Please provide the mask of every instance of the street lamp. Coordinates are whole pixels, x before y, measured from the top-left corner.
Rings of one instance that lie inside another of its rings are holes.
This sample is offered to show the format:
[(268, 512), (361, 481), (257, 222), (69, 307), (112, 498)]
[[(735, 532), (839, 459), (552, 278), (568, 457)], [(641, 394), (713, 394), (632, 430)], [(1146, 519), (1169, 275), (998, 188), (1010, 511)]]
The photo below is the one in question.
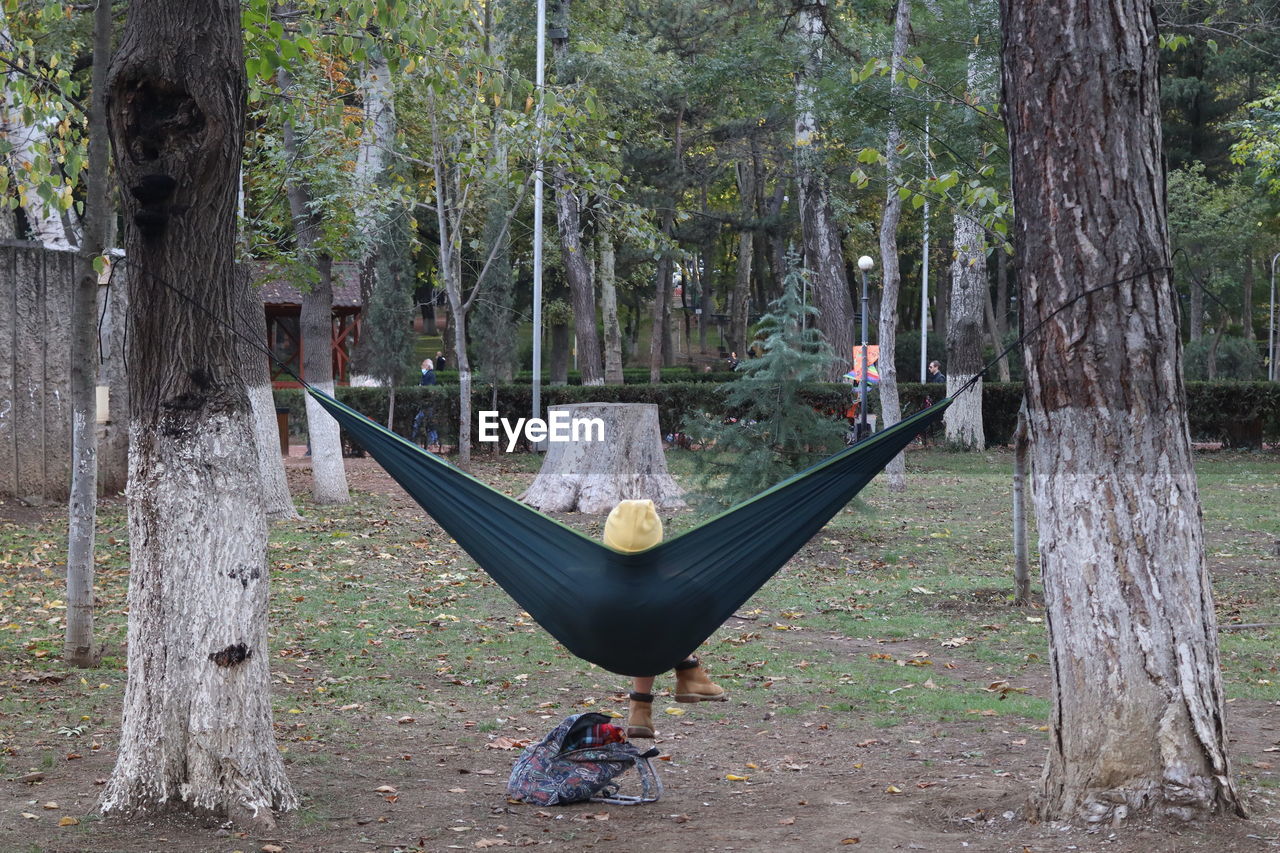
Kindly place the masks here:
[(1276, 308), (1276, 263), (1280, 255), (1278, 251), (1272, 258), (1270, 264), (1270, 303), (1269, 326), (1268, 361), (1268, 380), (1275, 381), (1278, 377), (1276, 366), (1277, 349)]
[(869, 300), (867, 275), (874, 265), (873, 259), (868, 256), (863, 256), (858, 259), (858, 266), (861, 271), (862, 286), (861, 299), (861, 332), (862, 362), (859, 385), (859, 423), (857, 431), (859, 440), (865, 437), (869, 434), (867, 423), (867, 379), (869, 367), (867, 361), (868, 350), (867, 331), (867, 320)]

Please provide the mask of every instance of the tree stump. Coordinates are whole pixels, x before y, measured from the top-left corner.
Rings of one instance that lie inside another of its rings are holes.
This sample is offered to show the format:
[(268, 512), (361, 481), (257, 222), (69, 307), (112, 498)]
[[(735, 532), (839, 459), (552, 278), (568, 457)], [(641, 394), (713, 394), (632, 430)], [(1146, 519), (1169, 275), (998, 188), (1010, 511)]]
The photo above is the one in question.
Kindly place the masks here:
[(580, 440), (593, 435), (586, 431), (575, 441), (550, 441), (544, 462), (535, 480), (521, 499), (543, 512), (561, 512), (608, 513), (619, 501), (650, 499), (660, 508), (683, 508), (683, 491), (668, 474), (656, 404), (582, 403), (548, 407), (548, 421), (557, 412), (566, 412), (570, 419), (598, 418), (604, 423), (603, 440)]

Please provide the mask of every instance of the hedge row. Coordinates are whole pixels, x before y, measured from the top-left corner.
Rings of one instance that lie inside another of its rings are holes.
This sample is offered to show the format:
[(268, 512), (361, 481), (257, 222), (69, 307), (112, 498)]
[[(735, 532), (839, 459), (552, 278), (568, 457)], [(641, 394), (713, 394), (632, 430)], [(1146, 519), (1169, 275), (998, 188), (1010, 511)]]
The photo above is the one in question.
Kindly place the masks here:
[[(1188, 383), (1187, 390), (1192, 437), (1202, 441), (1221, 441), (1232, 447), (1258, 447), (1262, 441), (1280, 442), (1280, 383), (1223, 382), (1219, 383)], [(542, 406), (587, 402), (653, 403), (659, 407), (660, 424), (664, 434), (678, 431), (684, 419), (709, 414), (718, 418), (728, 414), (716, 384), (704, 382), (666, 382), (659, 384), (543, 387)], [(444, 443), (456, 443), (458, 404), (456, 387), (400, 387), (396, 393), (395, 432), (410, 436), (413, 419), (420, 407), (427, 407)], [(1023, 394), (1021, 383), (985, 383), (983, 395), (984, 432), (990, 445), (1010, 444)], [(532, 402), (530, 386), (513, 384), (494, 387), (477, 385), (473, 394), (473, 436), (477, 435), (478, 411), (496, 409), (505, 418), (529, 417)], [(387, 418), (387, 388), (338, 388), (339, 399), (382, 424)], [(811, 405), (840, 418), (851, 401), (852, 387), (840, 383), (810, 386), (803, 394)], [(923, 408), (928, 398), (939, 399), (940, 386), (906, 383), (898, 386), (904, 413), (909, 414)], [(276, 406), (289, 408), (291, 428), (298, 433), (305, 429), (305, 411), (300, 389), (277, 389)], [(878, 398), (873, 394), (873, 411), (878, 410)]]
[[(715, 370), (708, 372), (703, 367), (693, 366), (666, 367), (661, 369), (661, 376), (664, 383), (674, 382), (721, 383), (732, 380), (741, 375), (727, 368), (727, 363), (721, 361)], [(650, 371), (648, 367), (642, 368), (628, 367), (623, 370), (624, 384), (650, 384)], [(458, 372), (452, 369), (435, 372), (439, 384), (456, 385), (458, 381)], [(517, 372), (512, 385), (529, 385), (532, 380), (532, 371), (526, 370)], [(581, 372), (570, 370), (567, 376), (568, 385), (581, 385)], [(549, 384), (549, 374), (544, 370), (544, 385)], [(473, 372), (473, 382), (478, 377)]]

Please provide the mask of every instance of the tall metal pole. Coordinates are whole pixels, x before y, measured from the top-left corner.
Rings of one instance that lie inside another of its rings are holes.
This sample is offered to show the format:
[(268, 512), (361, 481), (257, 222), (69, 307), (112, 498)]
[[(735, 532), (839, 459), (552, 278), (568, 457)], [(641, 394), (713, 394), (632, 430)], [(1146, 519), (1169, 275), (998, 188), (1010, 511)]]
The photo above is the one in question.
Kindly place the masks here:
[(859, 440), (868, 435), (868, 423), (867, 410), (868, 406), (867, 391), (869, 366), (867, 361), (868, 349), (867, 319), (869, 311), (869, 303), (867, 273), (873, 267), (873, 260), (867, 256), (861, 256), (858, 263), (862, 276), (861, 307), (861, 336), (862, 360), (859, 385), (859, 426), (857, 431)]
[(543, 109), (545, 70), (546, 0), (538, 0), (536, 20), (536, 77), (535, 81), (537, 93), (535, 121), (536, 128), (533, 239), (533, 316), (532, 409), (532, 418), (540, 418), (541, 400), (542, 338), (543, 210), (544, 181), (542, 163), (545, 113)]
[(1270, 264), (1270, 296), (1269, 319), (1268, 358), (1268, 381), (1275, 381), (1280, 377), (1280, 373), (1277, 369), (1276, 363), (1277, 357), (1280, 353), (1277, 349), (1278, 339), (1276, 305), (1276, 267), (1277, 259), (1280, 259), (1280, 251), (1272, 257)]

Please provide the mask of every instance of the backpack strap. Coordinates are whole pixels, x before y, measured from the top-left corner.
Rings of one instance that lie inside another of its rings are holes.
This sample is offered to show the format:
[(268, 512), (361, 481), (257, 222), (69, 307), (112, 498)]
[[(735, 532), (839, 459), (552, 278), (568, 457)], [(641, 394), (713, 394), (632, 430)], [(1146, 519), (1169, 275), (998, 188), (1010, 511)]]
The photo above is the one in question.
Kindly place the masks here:
[(660, 752), (654, 747), (647, 751), (635, 756), (635, 763), (641, 782), (641, 794), (637, 796), (617, 794), (618, 787), (615, 782), (601, 792), (605, 795), (592, 797), (590, 801), (610, 804), (631, 806), (658, 802), (664, 791), (661, 780), (649, 760)]

